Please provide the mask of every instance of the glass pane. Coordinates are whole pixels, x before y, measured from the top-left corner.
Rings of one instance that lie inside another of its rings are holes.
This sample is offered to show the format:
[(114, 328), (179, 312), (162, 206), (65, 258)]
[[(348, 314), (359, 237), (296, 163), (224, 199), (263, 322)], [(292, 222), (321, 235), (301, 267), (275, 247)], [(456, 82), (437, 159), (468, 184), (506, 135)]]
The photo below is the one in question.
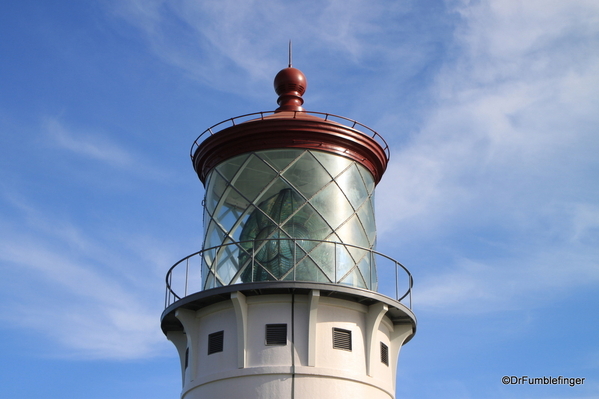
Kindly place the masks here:
[(370, 247), (370, 243), (361, 225), (357, 216), (353, 216), (350, 220), (338, 229), (336, 231), (342, 242), (348, 244), (369, 248)]
[(256, 198), (263, 190), (278, 175), (271, 168), (258, 157), (253, 155), (242, 169), (232, 184), (238, 192), (239, 196), (253, 202)]
[(372, 207), (373, 202), (373, 198), (371, 198), (366, 201), (358, 211), (358, 216), (368, 238), (368, 246), (373, 249), (376, 238), (376, 228), (374, 215), (374, 211)]
[(239, 213), (234, 208), (230, 208), (226, 206), (222, 206), (219, 210), (219, 213), (217, 219), (219, 223), (226, 232), (230, 230), (237, 221)]
[(215, 208), (217, 205), (219, 200), (223, 194), (227, 186), (227, 183), (217, 172), (213, 171), (210, 175), (210, 183), (206, 191), (205, 198), (205, 206), (207, 210), (211, 213), (213, 213)]
[(208, 248), (219, 245), (223, 243), (225, 238), (225, 234), (219, 226), (214, 221), (210, 221), (208, 228), (208, 231), (205, 237), (204, 248)]
[(271, 150), (263, 151), (258, 153), (261, 158), (275, 169), (281, 171), (287, 167), (292, 161), (302, 154), (306, 150), (294, 149), (286, 149), (282, 150)]
[(334, 155), (329, 153), (317, 151), (310, 151), (313, 155), (324, 167), (332, 177), (335, 177), (349, 166), (353, 161), (347, 158), (338, 155)]
[(317, 192), (329, 182), (331, 181), (331, 177), (315, 158), (307, 151), (282, 174), (305, 198), (312, 198), (316, 192)]
[(250, 155), (251, 154), (242, 154), (242, 155), (232, 158), (223, 162), (216, 167), (216, 169), (227, 181), (231, 181), (236, 174), (238, 170), (243, 164)]
[(329, 283), (330, 279), (324, 274), (312, 259), (305, 257), (300, 261), (296, 267), (295, 272), (295, 281), (310, 281), (324, 283)]
[(303, 206), (296, 210), (282, 227), (283, 229), (290, 237), (297, 238), (322, 239), (326, 237), (330, 234), (331, 230), (319, 214), (314, 210), (310, 204), (304, 204)]
[(216, 274), (221, 281), (226, 285), (232, 284), (232, 280), (236, 273), (238, 269), (238, 253), (236, 245), (228, 245), (220, 248), (218, 254), (216, 270)]
[(367, 287), (372, 287), (374, 282), (371, 280), (372, 275), (371, 270), (373, 269), (373, 265), (371, 263), (370, 251), (362, 251), (365, 253), (359, 254), (362, 256), (358, 263), (358, 269), (362, 278), (364, 279)]
[(317, 194), (310, 202), (314, 207), (330, 225), (334, 230), (354, 212), (349, 202), (336, 184), (329, 184), (325, 189)]
[(336, 248), (336, 265), (335, 276), (336, 282), (340, 282), (349, 272), (355, 265), (352, 257), (348, 252), (346, 247), (342, 245), (338, 245)]
[(350, 201), (355, 210), (357, 209), (367, 197), (368, 193), (364, 184), (362, 177), (359, 172), (355, 164), (350, 168), (349, 168), (336, 178), (336, 181)]
[(205, 280), (208, 280), (207, 279), (210, 274), (210, 272), (213, 260), (214, 260), (215, 252), (214, 250), (208, 250), (203, 253), (202, 260), (202, 275), (205, 276)]
[(236, 224), (233, 227), (229, 232), (229, 236), (236, 242), (241, 241), (241, 233), (248, 219), (251, 212), (254, 208), (253, 206), (248, 208), (248, 209), (244, 214), (238, 215)]
[[(303, 250), (298, 253), (303, 253), (305, 257), (311, 259), (318, 267), (324, 280), (317, 280), (320, 282), (334, 282), (335, 278), (335, 244), (309, 241), (299, 241), (298, 244)], [(298, 258), (298, 261), (305, 261), (303, 259)]]
[(338, 283), (342, 284), (360, 288), (368, 288), (363, 278), (360, 274), (358, 270), (358, 268), (354, 268), (343, 280)]
[(216, 288), (214, 287), (218, 286), (216, 279), (215, 280), (214, 274), (210, 273), (209, 272), (206, 276), (206, 281), (205, 286), (204, 284), (205, 289)]
[(356, 164), (357, 167), (363, 179), (363, 180), (368, 192), (370, 193), (374, 192), (375, 186), (374, 179), (371, 173), (363, 166), (359, 164)]

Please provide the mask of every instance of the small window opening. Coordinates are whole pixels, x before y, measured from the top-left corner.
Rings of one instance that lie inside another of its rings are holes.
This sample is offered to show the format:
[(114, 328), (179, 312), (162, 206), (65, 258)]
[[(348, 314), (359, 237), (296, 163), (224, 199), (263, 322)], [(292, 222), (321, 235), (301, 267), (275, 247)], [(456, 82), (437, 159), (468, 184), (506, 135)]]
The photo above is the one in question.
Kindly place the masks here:
[(266, 345), (287, 345), (287, 324), (266, 324)]
[(381, 362), (388, 366), (389, 366), (389, 350), (387, 345), (382, 342), (381, 343)]
[(351, 331), (343, 329), (337, 328), (333, 328), (333, 349), (340, 349), (345, 350), (352, 351)]
[(208, 355), (210, 355), (214, 353), (221, 352), (223, 351), (224, 335), (224, 331), (220, 331), (218, 332), (212, 333), (208, 335)]
[(186, 348), (184, 363), (184, 368), (187, 369), (189, 365), (189, 348)]

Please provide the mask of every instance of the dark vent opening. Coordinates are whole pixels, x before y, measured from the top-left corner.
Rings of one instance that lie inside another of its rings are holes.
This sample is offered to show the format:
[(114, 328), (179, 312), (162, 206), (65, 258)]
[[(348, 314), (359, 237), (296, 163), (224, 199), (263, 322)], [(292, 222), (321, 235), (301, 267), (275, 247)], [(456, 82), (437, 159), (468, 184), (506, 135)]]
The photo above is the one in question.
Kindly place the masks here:
[(220, 331), (208, 335), (208, 355), (219, 352), (223, 352), (224, 335), (224, 331)]
[(339, 349), (351, 351), (352, 350), (351, 331), (343, 329), (337, 328), (333, 328), (333, 349)]
[(189, 365), (189, 348), (186, 348), (184, 363), (184, 368), (187, 369)]
[(297, 92), (302, 96), (305, 91), (305, 86), (297, 84), (291, 83), (285, 83), (276, 87), (275, 91), (278, 93), (284, 93), (296, 91)]
[(389, 350), (387, 345), (382, 342), (381, 343), (381, 362), (388, 366), (389, 366)]
[(287, 345), (287, 324), (266, 324), (266, 345)]

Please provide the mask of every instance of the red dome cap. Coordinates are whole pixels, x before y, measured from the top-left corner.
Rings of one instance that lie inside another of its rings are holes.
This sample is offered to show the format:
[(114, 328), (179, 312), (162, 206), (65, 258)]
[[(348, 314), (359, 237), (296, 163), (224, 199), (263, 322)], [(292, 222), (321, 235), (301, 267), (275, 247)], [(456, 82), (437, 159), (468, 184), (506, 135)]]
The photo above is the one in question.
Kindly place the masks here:
[(303, 111), (302, 105), (304, 101), (302, 97), (307, 87), (307, 81), (305, 75), (300, 70), (290, 67), (282, 70), (275, 76), (274, 83), (275, 92), (280, 96), (277, 101), (279, 108), (275, 111)]

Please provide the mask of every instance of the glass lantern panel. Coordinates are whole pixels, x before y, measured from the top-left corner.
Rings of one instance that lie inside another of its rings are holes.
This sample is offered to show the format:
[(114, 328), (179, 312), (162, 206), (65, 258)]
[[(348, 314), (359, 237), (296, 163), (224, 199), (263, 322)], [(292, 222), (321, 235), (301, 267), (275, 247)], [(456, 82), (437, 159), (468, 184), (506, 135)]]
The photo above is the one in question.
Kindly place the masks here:
[(306, 203), (300, 206), (299, 206), (291, 213), (287, 215), (282, 228), (290, 237), (295, 238), (318, 239), (323, 239), (330, 234), (331, 230), (320, 214), (315, 211), (310, 204)]
[(218, 172), (214, 171), (210, 173), (209, 182), (206, 190), (205, 197), (205, 206), (209, 213), (213, 213), (216, 207), (228, 184)]
[(227, 200), (228, 202), (239, 197), (244, 199), (239, 201), (244, 204), (247, 201), (255, 201), (258, 196), (272, 181), (278, 174), (268, 165), (258, 157), (254, 155), (243, 165), (239, 172), (239, 173), (231, 183), (235, 188), (237, 194), (231, 194)]
[(355, 215), (339, 228), (335, 231), (338, 235), (343, 243), (350, 244), (362, 247), (370, 248), (371, 244), (368, 239), (363, 229), (359, 219)]
[(290, 166), (282, 175), (306, 198), (311, 198), (323, 187), (329, 182), (332, 181), (330, 175), (314, 157), (310, 152), (306, 151), (296, 160)]
[(367, 189), (359, 172), (356, 163), (339, 175), (336, 179), (337, 184), (340, 186), (352, 205), (354, 209), (357, 209), (368, 196)]
[(309, 201), (316, 210), (327, 222), (334, 230), (354, 212), (350, 204), (341, 190), (336, 184), (332, 183), (317, 194)]
[(252, 154), (243, 154), (230, 159), (229, 159), (224, 162), (220, 163), (216, 168), (216, 169), (223, 177), (226, 181), (232, 181), (234, 177), (238, 172), (239, 169), (251, 155)]
[(361, 175), (367, 190), (367, 192), (372, 193), (375, 189), (375, 185), (374, 178), (368, 169), (361, 165), (358, 164), (356, 165)]
[(360, 258), (356, 259), (358, 268), (360, 275), (364, 280), (367, 286), (371, 289), (375, 289), (376, 285), (376, 281), (372, 281), (372, 273), (371, 272), (373, 268), (372, 265), (373, 261), (370, 251), (363, 251), (359, 254)]
[(240, 214), (239, 210), (235, 208), (231, 208), (227, 206), (222, 206), (219, 210), (218, 215), (216, 219), (222, 228), (225, 232), (229, 232), (237, 221)]
[(358, 216), (365, 231), (368, 238), (369, 243), (370, 243), (369, 247), (373, 248), (373, 244), (376, 239), (376, 228), (375, 221), (374, 210), (372, 206), (374, 199), (373, 197), (370, 197), (361, 207), (358, 211)]
[(313, 155), (322, 165), (328, 172), (332, 177), (335, 177), (349, 166), (351, 165), (353, 161), (345, 157), (324, 152), (318, 151), (310, 151)]
[(290, 275), (295, 281), (309, 281), (323, 283), (329, 283), (330, 280), (321, 269), (317, 263), (312, 259), (308, 257), (303, 257), (298, 263), (295, 267), (294, 272), (292, 276)]
[(325, 282), (327, 283), (334, 282), (335, 276), (335, 260), (336, 256), (335, 251), (335, 244), (333, 243), (310, 241), (298, 241), (298, 246), (302, 247), (302, 253), (305, 253), (304, 258), (298, 258), (298, 262), (306, 262), (309, 260), (315, 264), (315, 265), (320, 271), (325, 279), (318, 282)]
[(237, 246), (234, 244), (224, 246), (219, 249), (217, 257), (216, 274), (221, 281), (226, 285), (231, 284), (234, 277), (237, 272), (239, 267), (238, 262), (238, 255)]
[(302, 155), (305, 150), (292, 149), (284, 149), (280, 150), (270, 150), (259, 152), (260, 157), (266, 162), (272, 166), (276, 170), (281, 171), (285, 169), (289, 164), (297, 158)]
[(357, 268), (353, 268), (349, 274), (343, 278), (343, 280), (339, 282), (341, 284), (348, 285), (353, 287), (364, 288), (368, 289), (369, 288), (366, 283), (364, 279), (359, 272), (358, 268), (356, 267)]
[(339, 283), (349, 272), (355, 265), (352, 257), (348, 251), (346, 246), (342, 245), (338, 245), (336, 248), (336, 266), (335, 275), (336, 283)]

